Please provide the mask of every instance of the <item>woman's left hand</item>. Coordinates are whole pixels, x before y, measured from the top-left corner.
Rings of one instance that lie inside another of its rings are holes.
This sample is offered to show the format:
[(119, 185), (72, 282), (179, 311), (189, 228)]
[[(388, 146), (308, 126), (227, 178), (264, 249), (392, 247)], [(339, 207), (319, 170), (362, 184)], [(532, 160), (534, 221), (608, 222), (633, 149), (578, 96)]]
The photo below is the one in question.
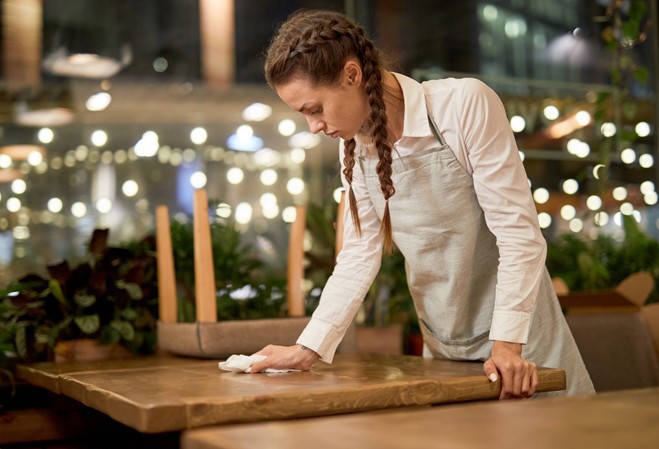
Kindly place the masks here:
[(537, 366), (532, 362), (525, 360), (521, 357), (522, 345), (518, 343), (513, 343), (501, 341), (494, 341), (491, 357), (484, 364), (484, 373), (491, 380), (496, 381), (497, 377), (501, 377), (501, 388), (500, 399), (517, 399), (530, 397), (535, 393), (538, 383)]

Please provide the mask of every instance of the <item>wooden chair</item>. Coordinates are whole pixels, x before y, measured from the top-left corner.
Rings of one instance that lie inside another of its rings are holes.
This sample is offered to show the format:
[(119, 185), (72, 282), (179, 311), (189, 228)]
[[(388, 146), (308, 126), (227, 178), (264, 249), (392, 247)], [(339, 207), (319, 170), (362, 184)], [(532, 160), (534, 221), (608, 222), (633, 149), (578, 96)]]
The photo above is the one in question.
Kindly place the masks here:
[[(289, 241), (287, 275), (287, 292), (288, 318), (241, 320), (217, 322), (216, 293), (208, 211), (207, 194), (205, 190), (197, 190), (194, 195), (193, 216), (196, 322), (190, 323), (177, 323), (177, 301), (174, 262), (168, 209), (165, 205), (156, 208), (156, 217), (158, 262), (159, 308), (158, 336), (160, 350), (174, 354), (201, 357), (225, 357), (235, 353), (250, 354), (259, 350), (267, 344), (292, 345), (309, 321), (305, 314), (302, 285), (304, 274), (304, 254), (303, 243), (306, 226), (306, 207), (296, 206), (296, 220), (292, 223)], [(352, 325), (338, 349), (342, 352), (356, 352), (355, 328)], [(339, 206), (339, 219), (337, 223), (337, 252), (341, 247), (343, 227), (343, 200)]]

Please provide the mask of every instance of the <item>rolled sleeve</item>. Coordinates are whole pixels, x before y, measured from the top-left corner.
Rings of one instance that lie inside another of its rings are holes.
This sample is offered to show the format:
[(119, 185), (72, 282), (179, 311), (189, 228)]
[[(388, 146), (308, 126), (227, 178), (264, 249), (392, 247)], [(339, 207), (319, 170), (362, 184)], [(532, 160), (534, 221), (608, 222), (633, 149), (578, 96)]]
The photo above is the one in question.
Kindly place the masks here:
[(340, 342), (343, 338), (343, 334), (337, 332), (337, 327), (332, 323), (326, 322), (320, 319), (312, 317), (310, 321), (298, 339), (297, 343), (313, 350), (320, 356), (321, 360), (328, 363), (332, 363), (334, 355)]
[(511, 342), (525, 344), (527, 344), (532, 314), (524, 312), (498, 310), (493, 313), (492, 323), (489, 338), (491, 340)]

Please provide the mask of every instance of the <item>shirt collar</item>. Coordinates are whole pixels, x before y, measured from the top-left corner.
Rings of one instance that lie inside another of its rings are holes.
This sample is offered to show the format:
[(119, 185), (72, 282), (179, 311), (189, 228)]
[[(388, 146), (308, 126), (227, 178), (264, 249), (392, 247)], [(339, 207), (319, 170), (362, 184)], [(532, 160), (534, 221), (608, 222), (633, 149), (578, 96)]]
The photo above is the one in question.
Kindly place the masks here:
[[(422, 84), (411, 78), (404, 75), (392, 72), (396, 78), (402, 90), (404, 101), (404, 116), (403, 133), (401, 138), (408, 137), (425, 137), (433, 135), (429, 124), (426, 104), (425, 93)], [(372, 143), (369, 138), (357, 135), (355, 138), (359, 146), (370, 147)]]
[(428, 121), (428, 114), (426, 104), (425, 93), (422, 85), (415, 80), (404, 75), (391, 72), (393, 73), (402, 89), (404, 101), (404, 120), (403, 137), (425, 137), (433, 134)]

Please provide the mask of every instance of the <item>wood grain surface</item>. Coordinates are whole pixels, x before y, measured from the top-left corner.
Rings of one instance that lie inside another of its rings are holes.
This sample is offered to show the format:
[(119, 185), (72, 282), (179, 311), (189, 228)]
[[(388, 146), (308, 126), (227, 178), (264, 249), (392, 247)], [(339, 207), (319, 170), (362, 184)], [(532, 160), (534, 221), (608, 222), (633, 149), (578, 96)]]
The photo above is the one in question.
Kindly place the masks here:
[(326, 449), (339, 447), (388, 449), (399, 448), (473, 449), (477, 448), (500, 449), (520, 448), (531, 449), (618, 449), (622, 448), (655, 449), (659, 446), (659, 388), (639, 390), (627, 390), (596, 395), (519, 401), (495, 401), (435, 407), (287, 421), (212, 427), (185, 431), (181, 438), (181, 448), (186, 449), (284, 449)]
[[(31, 383), (71, 397), (110, 416), (123, 423), (140, 431), (152, 433), (179, 430), (207, 425), (327, 415), (398, 407), (493, 399), (499, 396), (500, 382), (492, 383), (482, 374), (482, 363), (434, 360), (411, 356), (389, 356), (338, 354), (331, 365), (320, 363), (310, 371), (273, 374), (239, 374), (219, 370), (217, 361), (168, 357), (157, 357), (102, 362), (20, 365), (17, 371), (20, 377)], [(565, 372), (557, 369), (543, 369), (539, 371), (540, 391), (552, 391), (565, 389)]]

